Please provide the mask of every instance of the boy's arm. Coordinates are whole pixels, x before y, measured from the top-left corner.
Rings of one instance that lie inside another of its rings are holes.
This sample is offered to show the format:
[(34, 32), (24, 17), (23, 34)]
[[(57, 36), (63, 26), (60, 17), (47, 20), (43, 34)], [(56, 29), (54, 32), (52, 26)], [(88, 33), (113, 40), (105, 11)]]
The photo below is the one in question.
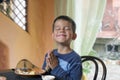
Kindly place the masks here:
[[(82, 76), (82, 67), (81, 63), (77, 63), (73, 64), (73, 65), (69, 71), (65, 71), (59, 66), (55, 67), (51, 72), (51, 74), (57, 77), (59, 79), (57, 80), (80, 80)], [(62, 78), (63, 79), (61, 79), (61, 78)]]

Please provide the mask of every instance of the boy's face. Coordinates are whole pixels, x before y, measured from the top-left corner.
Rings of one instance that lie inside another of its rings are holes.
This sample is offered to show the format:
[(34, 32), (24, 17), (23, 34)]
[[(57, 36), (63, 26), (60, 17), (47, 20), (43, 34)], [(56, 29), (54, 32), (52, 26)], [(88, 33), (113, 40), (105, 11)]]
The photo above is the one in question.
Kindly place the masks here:
[(71, 40), (74, 40), (76, 38), (76, 34), (74, 32), (73, 34), (72, 28), (72, 24), (69, 22), (65, 20), (60, 19), (56, 21), (54, 25), (54, 30), (52, 34), (53, 39), (58, 43), (70, 44)]

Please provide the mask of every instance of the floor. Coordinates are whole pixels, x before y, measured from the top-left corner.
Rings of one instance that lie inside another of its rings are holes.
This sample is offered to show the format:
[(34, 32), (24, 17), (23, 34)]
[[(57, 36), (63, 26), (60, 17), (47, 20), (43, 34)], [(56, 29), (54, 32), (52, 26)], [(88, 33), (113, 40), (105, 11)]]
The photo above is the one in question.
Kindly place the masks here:
[[(120, 60), (104, 60), (105, 63), (107, 68), (107, 75), (106, 80), (120, 80)], [(92, 69), (89, 75), (88, 73), (88, 80), (93, 80), (91, 78), (93, 75), (94, 71), (94, 67), (92, 67), (93, 71)], [(97, 80), (101, 80), (100, 77), (102, 76), (99, 75)], [(102, 72), (102, 69), (101, 72), (99, 74), (103, 73)]]

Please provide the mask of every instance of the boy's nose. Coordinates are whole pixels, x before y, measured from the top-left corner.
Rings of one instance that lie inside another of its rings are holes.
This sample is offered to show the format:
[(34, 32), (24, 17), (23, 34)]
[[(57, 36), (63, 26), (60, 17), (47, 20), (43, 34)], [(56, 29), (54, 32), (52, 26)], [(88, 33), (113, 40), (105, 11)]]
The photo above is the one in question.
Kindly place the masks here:
[(64, 32), (65, 31), (64, 27), (63, 29), (60, 29), (60, 32)]

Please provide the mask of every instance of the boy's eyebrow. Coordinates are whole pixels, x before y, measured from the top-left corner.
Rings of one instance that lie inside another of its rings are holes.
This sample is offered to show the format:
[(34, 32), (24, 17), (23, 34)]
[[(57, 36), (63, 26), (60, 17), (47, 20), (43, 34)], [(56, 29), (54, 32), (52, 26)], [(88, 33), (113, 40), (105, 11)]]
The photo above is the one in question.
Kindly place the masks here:
[[(56, 26), (53, 28), (58, 28), (60, 26)], [(66, 27), (71, 28), (71, 26), (63, 26)]]

